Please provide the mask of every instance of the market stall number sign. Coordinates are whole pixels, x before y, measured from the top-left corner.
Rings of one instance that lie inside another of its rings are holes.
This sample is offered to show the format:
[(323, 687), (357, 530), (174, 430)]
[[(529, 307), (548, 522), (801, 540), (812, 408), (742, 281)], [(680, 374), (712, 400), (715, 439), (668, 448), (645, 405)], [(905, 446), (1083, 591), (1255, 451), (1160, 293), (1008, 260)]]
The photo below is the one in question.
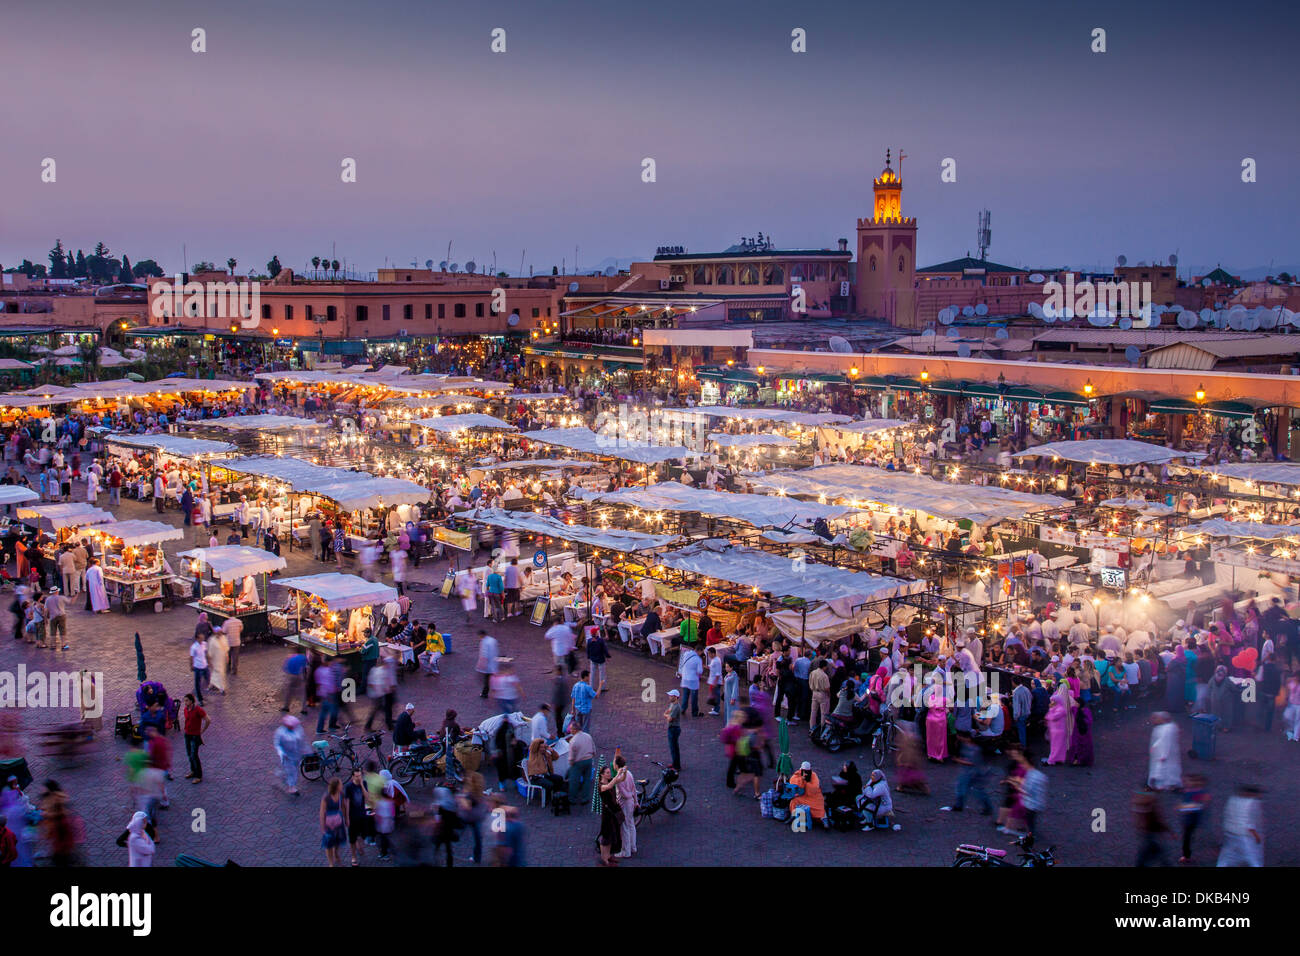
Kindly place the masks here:
[(547, 554), (544, 550), (537, 550), (533, 556), (533, 563), (536, 568), (540, 569), (546, 567), (548, 559)]
[(1103, 587), (1110, 589), (1123, 590), (1126, 585), (1126, 571), (1122, 568), (1102, 568), (1100, 573), (1101, 583)]

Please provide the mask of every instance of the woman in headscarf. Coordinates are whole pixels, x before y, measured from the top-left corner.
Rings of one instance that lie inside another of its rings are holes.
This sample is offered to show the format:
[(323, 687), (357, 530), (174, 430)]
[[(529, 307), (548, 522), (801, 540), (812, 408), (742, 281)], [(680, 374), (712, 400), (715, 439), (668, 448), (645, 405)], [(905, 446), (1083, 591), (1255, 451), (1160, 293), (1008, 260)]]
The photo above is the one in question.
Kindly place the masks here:
[(1051, 704), (1045, 719), (1047, 725), (1050, 748), (1049, 754), (1044, 762), (1050, 765), (1065, 763), (1067, 756), (1069, 743), (1074, 732), (1074, 701), (1067, 682), (1061, 681), (1051, 699)]
[(1236, 686), (1229, 678), (1227, 667), (1217, 666), (1209, 683), (1209, 712), (1219, 718), (1218, 731), (1224, 734), (1231, 729), (1234, 715), (1234, 699), (1238, 694)]
[(215, 629), (207, 642), (207, 657), (209, 668), (209, 684), (210, 688), (222, 694), (226, 694), (226, 678), (229, 655), (229, 643), (221, 629)]
[(126, 846), (128, 850), (128, 867), (151, 867), (155, 849), (155, 842), (145, 830), (148, 823), (148, 815), (142, 811), (137, 811), (128, 824)]
[(1179, 645), (1175, 647), (1173, 658), (1168, 663), (1166, 672), (1165, 705), (1167, 710), (1171, 713), (1179, 713), (1185, 709), (1185, 692), (1187, 663), (1184, 647)]
[[(1194, 637), (1189, 637), (1184, 647), (1184, 656), (1186, 663), (1184, 675), (1184, 699), (1185, 707), (1195, 705), (1197, 697), (1196, 667), (1198, 660), (1198, 653), (1195, 647), (1195, 641)], [(1199, 653), (1209, 653), (1207, 648)]]
[(618, 800), (617, 788), (611, 767), (607, 766), (601, 770), (599, 781), (599, 791), (601, 807), (600, 829), (598, 839), (601, 857), (601, 866), (617, 866), (617, 860), (613, 858), (622, 851), (622, 834), (623, 812)]
[(1085, 703), (1079, 703), (1074, 722), (1074, 726), (1067, 755), (1067, 763), (1073, 766), (1092, 766), (1094, 761), (1094, 752), (1092, 728), (1093, 719), (1090, 708)]
[(923, 695), (926, 711), (925, 722), (926, 752), (929, 759), (938, 762), (944, 762), (948, 756), (948, 711), (943, 682), (941, 678), (932, 682)]

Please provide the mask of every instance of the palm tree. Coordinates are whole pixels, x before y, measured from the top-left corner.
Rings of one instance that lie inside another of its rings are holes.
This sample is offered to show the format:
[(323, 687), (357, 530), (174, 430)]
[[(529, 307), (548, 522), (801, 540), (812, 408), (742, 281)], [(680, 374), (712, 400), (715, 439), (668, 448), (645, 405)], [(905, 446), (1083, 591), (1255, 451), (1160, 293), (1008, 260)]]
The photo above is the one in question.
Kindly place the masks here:
[(314, 256), (311, 260), (314, 270), (318, 270), (320, 266), (321, 260), (320, 256)]
[(340, 264), (339, 260), (335, 259), (331, 263), (331, 268), (336, 278), (340, 268)]
[(228, 258), (227, 263), (230, 273), (233, 277), (237, 262), (237, 260), (234, 257)]

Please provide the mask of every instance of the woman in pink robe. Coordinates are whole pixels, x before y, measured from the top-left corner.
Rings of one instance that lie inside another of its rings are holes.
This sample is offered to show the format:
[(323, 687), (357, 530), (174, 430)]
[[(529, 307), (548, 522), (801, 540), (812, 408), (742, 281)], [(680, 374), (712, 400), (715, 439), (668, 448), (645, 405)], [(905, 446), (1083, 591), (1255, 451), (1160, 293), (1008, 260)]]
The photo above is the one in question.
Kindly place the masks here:
[(926, 690), (925, 699), (927, 710), (925, 722), (926, 728), (926, 743), (927, 755), (931, 760), (944, 761), (948, 756), (947, 738), (948, 734), (947, 708), (942, 683), (936, 683)]
[(1065, 681), (1060, 681), (1053, 697), (1044, 721), (1047, 725), (1050, 751), (1045, 763), (1052, 764), (1064, 763), (1067, 758), (1069, 742), (1073, 733), (1073, 712), (1074, 702), (1069, 686)]

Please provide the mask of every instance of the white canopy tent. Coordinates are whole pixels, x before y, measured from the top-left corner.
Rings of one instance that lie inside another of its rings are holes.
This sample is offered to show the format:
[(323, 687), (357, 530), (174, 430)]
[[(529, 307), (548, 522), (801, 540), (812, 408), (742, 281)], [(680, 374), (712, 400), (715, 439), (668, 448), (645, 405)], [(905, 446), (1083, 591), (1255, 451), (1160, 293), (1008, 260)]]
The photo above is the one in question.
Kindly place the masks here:
[(183, 538), (185, 534), (184, 530), (167, 523), (144, 519), (132, 519), (119, 522), (110, 522), (95, 526), (92, 530), (95, 534), (120, 541), (123, 547), (139, 547)]
[(768, 446), (788, 447), (798, 445), (795, 440), (782, 435), (772, 434), (730, 434), (722, 432), (712, 432), (707, 435), (708, 440), (723, 448), (750, 448)]
[(216, 465), (237, 474), (268, 478), (288, 485), (292, 493), (316, 495), (334, 500), (344, 511), (354, 511), (386, 505), (417, 504), (428, 501), (431, 496), (430, 490), (414, 482), (399, 479), (378, 477), (369, 473), (317, 465), (299, 459), (264, 456), (220, 460)]
[(565, 393), (555, 392), (512, 392), (506, 395), (500, 396), (502, 400), (518, 402), (527, 402), (546, 401), (560, 399), (564, 399), (568, 397)]
[(84, 502), (70, 502), (18, 507), (17, 514), (19, 519), (26, 523), (34, 523), (38, 526), (45, 526), (52, 530), (101, 524), (116, 521), (115, 517), (109, 512)]
[(551, 428), (521, 433), (521, 437), (540, 443), (568, 448), (580, 452), (597, 456), (616, 458), (644, 464), (651, 464), (700, 454), (681, 446), (663, 446), (632, 442), (619, 437), (603, 435), (582, 427), (568, 428)]
[(416, 409), (425, 409), (451, 407), (463, 405), (467, 407), (477, 403), (487, 402), (485, 398), (479, 396), (465, 395), (443, 394), (444, 395), (424, 396), (403, 395), (388, 400), (388, 404), (400, 407)]
[(1292, 486), (1300, 486), (1300, 463), (1282, 462), (1261, 462), (1257, 463), (1234, 463), (1202, 466), (1196, 469), (1216, 477), (1221, 477), (1262, 484), (1272, 484)]
[(370, 582), (359, 576), (334, 572), (272, 580), (272, 584), (307, 593), (319, 599), (330, 611), (342, 611), (361, 607), (384, 604), (397, 599), (398, 595), (395, 588), (376, 582)]
[(501, 461), (490, 464), (479, 466), (478, 470), (486, 472), (498, 470), (555, 469), (588, 469), (598, 466), (595, 462), (572, 459), (520, 459)]
[(1145, 517), (1163, 517), (1174, 513), (1175, 509), (1172, 505), (1140, 499), (1112, 498), (1100, 502), (1098, 507), (1105, 507), (1120, 510), (1129, 510), (1134, 511)]
[(891, 430), (898, 428), (916, 426), (916, 422), (894, 419), (868, 419), (827, 425), (823, 427), (837, 431), (862, 435)]
[(309, 418), (279, 415), (243, 415), (201, 420), (196, 423), (206, 427), (212, 427), (230, 431), (244, 431), (248, 430), (265, 431), (301, 428), (318, 428), (329, 427), (329, 422), (320, 422)]
[(25, 485), (10, 484), (12, 485), (0, 485), (0, 506), (8, 506), (37, 500), (41, 497), (38, 492)]
[(1289, 525), (1267, 524), (1249, 521), (1235, 521), (1219, 518), (1214, 518), (1178, 529), (1181, 536), (1197, 536), (1272, 539), (1300, 536), (1300, 525)]
[(456, 513), (456, 518), (510, 530), (547, 535), (562, 540), (581, 542), (596, 548), (625, 553), (632, 553), (665, 547), (680, 540), (680, 536), (672, 534), (651, 534), (615, 528), (602, 528), (583, 525), (572, 525), (546, 514), (488, 508)]
[(769, 488), (781, 495), (804, 495), (832, 501), (844, 501), (859, 507), (875, 504), (916, 511), (950, 521), (968, 519), (979, 525), (989, 525), (1005, 519), (1021, 517), (1030, 512), (1072, 508), (1075, 504), (1068, 499), (995, 487), (939, 482), (927, 476), (858, 465), (826, 465), (794, 471), (775, 472), (753, 479), (754, 488)]
[(198, 562), (200, 568), (210, 568), (219, 581), (237, 580), (251, 574), (268, 573), (288, 567), (285, 558), (260, 549), (246, 546), (226, 545), (208, 548), (198, 548), (180, 552), (178, 556)]
[(759, 528), (770, 527), (783, 528), (790, 525), (809, 526), (819, 518), (829, 521), (842, 519), (856, 513), (859, 509), (843, 506), (821, 504), (765, 495), (712, 491), (675, 482), (659, 482), (646, 487), (631, 487), (609, 492), (580, 491), (581, 497), (602, 503), (628, 506), (651, 512), (662, 511), (678, 513), (697, 512), (706, 516), (729, 518), (747, 523)]
[(446, 433), (453, 433), (468, 429), (482, 429), (504, 431), (518, 431), (517, 427), (496, 417), (480, 413), (461, 414), (437, 416), (415, 420), (413, 424), (424, 428)]
[(760, 420), (812, 427), (852, 421), (851, 416), (831, 413), (811, 413), (771, 408), (742, 408), (727, 406), (699, 406), (691, 408), (664, 408), (665, 413), (686, 416), (704, 416), (743, 420)]
[(1129, 466), (1139, 464), (1162, 464), (1180, 459), (1200, 457), (1198, 453), (1177, 450), (1140, 441), (1125, 439), (1089, 439), (1085, 440), (1052, 442), (1026, 449), (1015, 457), (1046, 457), (1084, 463)]
[(237, 446), (228, 442), (200, 439), (174, 434), (166, 433), (137, 435), (133, 434), (112, 433), (103, 437), (106, 444), (131, 448), (148, 449), (183, 458), (198, 458), (219, 455), (237, 451)]

